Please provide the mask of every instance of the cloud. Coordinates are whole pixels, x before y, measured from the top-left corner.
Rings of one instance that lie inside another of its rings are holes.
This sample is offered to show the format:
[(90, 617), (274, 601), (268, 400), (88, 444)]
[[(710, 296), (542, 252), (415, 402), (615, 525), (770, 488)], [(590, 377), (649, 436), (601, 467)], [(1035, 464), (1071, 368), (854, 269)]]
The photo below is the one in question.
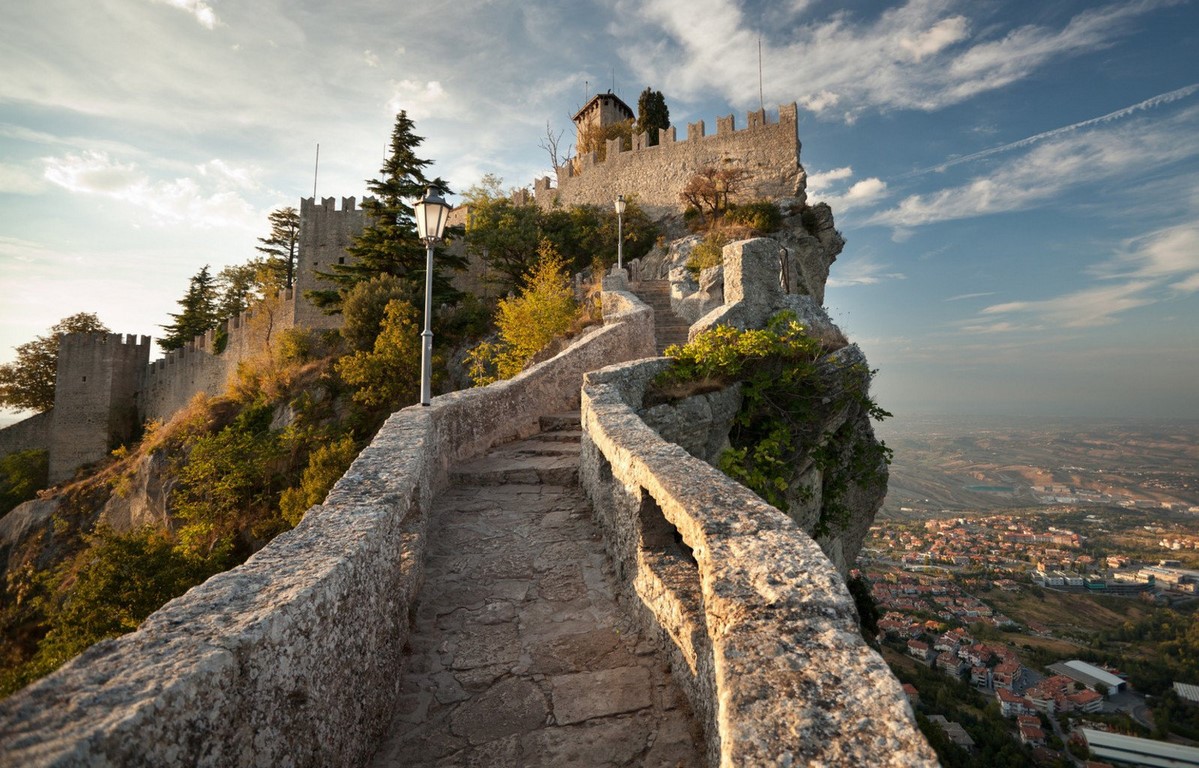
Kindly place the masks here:
[(439, 81), (422, 81), (407, 79), (392, 83), (392, 95), (387, 104), (388, 111), (394, 114), (404, 109), (412, 119), (423, 119), (435, 116), (445, 118), (454, 106)]
[(199, 24), (209, 30), (214, 29), (220, 22), (213, 8), (204, 0), (153, 0), (157, 2), (167, 4), (191, 14)]
[(839, 263), (839, 271), (834, 275), (830, 275), (826, 286), (833, 288), (843, 288), (856, 286), (873, 285), (886, 281), (907, 279), (905, 274), (897, 272), (887, 272), (888, 266), (862, 257), (844, 264)]
[[(88, 151), (84, 153), (45, 158), (45, 179), (53, 184), (76, 194), (98, 195), (126, 203), (140, 213), (147, 214), (152, 222), (159, 225), (187, 224), (197, 228), (257, 226), (258, 216), (253, 207), (236, 192), (228, 189), (206, 190), (193, 178), (183, 177), (170, 180), (155, 180), (134, 164), (115, 160), (105, 152)], [(215, 186), (227, 187), (229, 178), (236, 178), (238, 173), (223, 174)], [(228, 170), (228, 166), (213, 160), (207, 168)]]
[(1033, 315), (1050, 327), (1078, 328), (1095, 327), (1113, 323), (1117, 314), (1154, 303), (1155, 299), (1147, 291), (1155, 285), (1149, 281), (1133, 281), (1124, 284), (1086, 288), (1049, 299), (1033, 301), (1016, 301), (993, 305), (980, 310), (982, 315), (1003, 315), (1008, 314)]
[(1095, 267), (1092, 271), (1102, 278), (1116, 279), (1137, 278), (1176, 278), (1183, 275), (1185, 283), (1199, 274), (1199, 225), (1185, 224), (1154, 232), (1126, 243), (1124, 251), (1114, 258)]
[(885, 196), (887, 192), (887, 184), (880, 179), (873, 177), (857, 181), (842, 191), (835, 191), (854, 175), (851, 167), (842, 167), (823, 172), (812, 173), (807, 179), (807, 191), (810, 199), (826, 202), (838, 212), (843, 213), (854, 207), (870, 204)]
[(4, 163), (0, 163), (0, 194), (34, 195), (43, 192), (47, 187), (45, 180), (36, 173), (25, 167)]
[(622, 52), (641, 78), (661, 81), (664, 72), (668, 91), (689, 100), (714, 87), (732, 103), (747, 107), (757, 102), (745, 83), (757, 81), (757, 56), (751, 56), (762, 33), (763, 74), (771, 92), (797, 98), (808, 109), (851, 121), (862, 111), (898, 109), (938, 110), (1026, 78), (1056, 61), (1106, 47), (1130, 29), (1129, 20), (1167, 4), (1170, 0), (1121, 3), (1081, 11), (1059, 28), (1033, 24), (1003, 27), (989, 20), (975, 25), (968, 13), (979, 13), (977, 6), (960, 0), (910, 0), (864, 21), (847, 11), (835, 11), (823, 18), (797, 18), (807, 5), (796, 6), (786, 25), (777, 13), (750, 17), (748, 8), (733, 0), (649, 0), (640, 4), (625, 3), (622, 11), (642, 21), (642, 35), (627, 38)]
[(962, 294), (947, 298), (943, 301), (948, 302), (952, 302), (995, 295), (996, 292), (992, 291), (986, 292), (979, 292)]
[(1027, 152), (994, 169), (989, 175), (980, 175), (963, 184), (929, 193), (911, 195), (901, 200), (895, 207), (872, 216), (867, 223), (908, 229), (920, 225), (1025, 209), (1057, 197), (1067, 190), (1080, 185), (1113, 178), (1119, 178), (1172, 164), (1199, 154), (1199, 146), (1192, 140), (1199, 125), (1199, 108), (1190, 108), (1165, 119), (1153, 121), (1142, 118), (1122, 123), (1099, 123), (1085, 130), (1062, 133), (1036, 144)]

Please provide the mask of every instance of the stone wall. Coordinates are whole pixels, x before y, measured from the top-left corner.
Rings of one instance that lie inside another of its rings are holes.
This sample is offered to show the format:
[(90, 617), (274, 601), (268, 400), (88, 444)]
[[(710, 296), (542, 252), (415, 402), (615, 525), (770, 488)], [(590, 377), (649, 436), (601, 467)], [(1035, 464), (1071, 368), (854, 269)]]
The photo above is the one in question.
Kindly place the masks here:
[(148, 363), (150, 340), (148, 336), (136, 337), (105, 333), (67, 334), (61, 338), (55, 386), (55, 401), (50, 436), (49, 481), (55, 483), (68, 479), (77, 467), (104, 458), (116, 444), (130, 440), (139, 425), (137, 399), (141, 386), (141, 377)]
[(508, 381), (434, 398), (431, 407), (411, 407), (395, 413), (321, 504), (309, 510), (298, 527), (280, 536), (240, 567), (214, 577), (158, 610), (135, 633), (97, 644), (62, 669), (0, 703), (0, 751), (6, 764), (27, 766), (136, 765), (279, 765), (352, 766), (366, 763), (393, 714), (400, 676), (396, 673), (409, 628), (408, 619), (421, 584), (427, 515), (432, 500), (445, 486), (449, 464), (506, 439), (534, 432), (540, 414), (578, 407), (583, 373), (613, 361), (640, 358), (653, 353), (652, 311), (632, 296), (611, 297), (605, 326), (588, 331), (563, 352)]
[(283, 290), (274, 298), (223, 322), (219, 329), (226, 334), (226, 342), (222, 352), (215, 352), (218, 329), (208, 331), (152, 363), (141, 372), (143, 393), (139, 405), (140, 418), (165, 420), (188, 403), (199, 391), (214, 396), (224, 393), (239, 364), (269, 350), (280, 339), (280, 334), (296, 325), (295, 318), (298, 306), (308, 304), (292, 290)]
[(0, 430), (0, 457), (13, 453), (26, 450), (49, 450), (50, 440), (50, 434), (53, 418), (52, 411), (36, 414)]
[(779, 107), (779, 122), (769, 123), (764, 110), (747, 113), (747, 127), (737, 131), (732, 115), (717, 119), (716, 135), (706, 135), (703, 120), (689, 125), (686, 140), (677, 141), (675, 128), (660, 131), (660, 143), (649, 147), (644, 133), (635, 137), (632, 151), (622, 151), (618, 140), (609, 141), (605, 160), (598, 163), (594, 153), (587, 153), (558, 169), (555, 188), (546, 177), (535, 182), (536, 201), (541, 206), (585, 204), (611, 205), (618, 195), (633, 196), (653, 216), (678, 212), (684, 209), (678, 195), (688, 180), (704, 165), (741, 168), (749, 173), (744, 189), (733, 201), (802, 197), (806, 176), (799, 162), (800, 145), (797, 124), (797, 106), (793, 104)]
[(673, 670), (705, 728), (711, 766), (809, 765), (936, 766), (936, 756), (921, 735), (900, 685), (880, 656), (859, 636), (853, 599), (833, 564), (792, 520), (725, 475), (654, 432), (637, 415), (648, 381), (669, 363), (661, 358), (610, 367), (587, 375), (582, 398), (583, 444), (580, 478), (606, 536), (621, 581), (647, 629), (670, 649)]
[(303, 298), (306, 291), (328, 289), (334, 286), (319, 276), (319, 272), (329, 273), (336, 264), (351, 263), (352, 257), (345, 250), (368, 223), (366, 211), (357, 207), (355, 197), (342, 198), (340, 211), (336, 208), (334, 198), (323, 198), (318, 205), (313, 197), (301, 199), (300, 214), (299, 251), (295, 285), (297, 299), (295, 321), (298, 326), (308, 328), (331, 328), (340, 326), (340, 316), (327, 315)]

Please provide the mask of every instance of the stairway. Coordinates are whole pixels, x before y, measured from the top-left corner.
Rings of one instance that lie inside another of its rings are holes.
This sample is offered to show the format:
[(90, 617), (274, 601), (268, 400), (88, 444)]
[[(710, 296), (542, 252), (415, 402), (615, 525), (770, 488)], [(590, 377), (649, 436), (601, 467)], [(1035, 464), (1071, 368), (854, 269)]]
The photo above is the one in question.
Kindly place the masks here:
[(581, 432), (577, 415), (543, 418), (539, 435), (507, 444), (451, 468), (451, 485), (436, 501), (430, 517), (424, 583), (406, 652), (397, 714), (373, 761), (373, 768), (464, 766), (690, 766), (703, 764), (704, 740), (683, 695), (669, 674), (667, 662), (617, 604), (614, 571), (577, 480)]
[(682, 345), (687, 342), (690, 324), (683, 318), (675, 314), (671, 307), (669, 280), (643, 280), (630, 285), (632, 292), (654, 309), (655, 333), (658, 354), (662, 354), (667, 347), (674, 344)]

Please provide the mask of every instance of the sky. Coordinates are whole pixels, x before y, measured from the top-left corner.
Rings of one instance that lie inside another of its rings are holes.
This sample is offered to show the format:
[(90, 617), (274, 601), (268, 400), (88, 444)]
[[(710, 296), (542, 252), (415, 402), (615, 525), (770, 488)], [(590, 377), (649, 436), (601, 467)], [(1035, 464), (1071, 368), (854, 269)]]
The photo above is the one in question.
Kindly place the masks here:
[(418, 152), (459, 192), (490, 172), (519, 187), (549, 172), (546, 129), (573, 139), (569, 117), (593, 94), (611, 88), (631, 105), (646, 86), (663, 92), (681, 139), (687, 123), (733, 113), (741, 127), (747, 110), (796, 102), (810, 200), (830, 203), (848, 246), (832, 268), (825, 306), (878, 370), (874, 395), (898, 419), (914, 413), (1199, 419), (1199, 0), (1057, 0), (1051, 4), (996, 0), (856, 1), (616, 0), (612, 2), (461, 0), (452, 4), (254, 0), (41, 0), (9, 4), (0, 40), (0, 360), (68, 314), (93, 311), (114, 331), (157, 336), (196, 271), (248, 261), (272, 210), (310, 196), (360, 196), (379, 169), (397, 110), (406, 109), (424, 140)]

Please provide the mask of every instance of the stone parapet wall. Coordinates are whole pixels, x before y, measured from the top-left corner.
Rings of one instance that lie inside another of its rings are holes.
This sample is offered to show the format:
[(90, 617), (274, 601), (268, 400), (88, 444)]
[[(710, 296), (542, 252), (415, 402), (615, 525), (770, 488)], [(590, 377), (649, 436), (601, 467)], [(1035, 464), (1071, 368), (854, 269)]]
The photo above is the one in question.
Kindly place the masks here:
[(740, 194), (733, 196), (732, 203), (751, 200), (802, 197), (806, 176), (799, 162), (800, 149), (796, 104), (780, 106), (778, 122), (770, 123), (764, 110), (748, 113), (746, 129), (736, 130), (733, 114), (717, 120), (717, 133), (706, 135), (703, 120), (689, 125), (686, 140), (675, 141), (675, 128), (660, 131), (660, 144), (649, 146), (644, 133), (634, 138), (632, 151), (622, 151), (618, 140), (609, 141), (604, 161), (597, 160), (596, 153), (585, 153), (557, 170), (556, 186), (551, 186), (549, 177), (536, 180), (534, 187), (536, 202), (544, 208), (560, 205), (593, 204), (610, 206), (619, 194), (636, 197), (638, 203), (652, 215), (659, 216), (683, 210), (679, 194), (689, 179), (703, 166), (744, 169), (748, 175)]
[(357, 766), (366, 763), (395, 710), (400, 660), (422, 578), (427, 517), (433, 498), (445, 487), (449, 464), (510, 438), (533, 432), (541, 414), (578, 407), (583, 373), (614, 361), (640, 358), (653, 353), (652, 311), (631, 295), (609, 299), (605, 326), (588, 331), (558, 355), (505, 382), (434, 398), (431, 407), (412, 406), (394, 414), (321, 504), (312, 508), (294, 530), (284, 533), (240, 567), (214, 577), (158, 610), (135, 633), (97, 644), (62, 669), (0, 703), (0, 751), (4, 764), (31, 766), (136, 765), (290, 765)]
[(588, 374), (582, 396), (583, 446), (580, 476), (617, 564), (617, 573), (648, 630), (663, 639), (673, 656), (673, 669), (706, 730), (710, 766), (817, 765), (936, 766), (935, 754), (920, 734), (899, 682), (859, 634), (853, 600), (834, 565), (792, 520), (744, 487), (651, 430), (637, 414), (648, 382), (669, 363), (662, 358), (615, 366)]

